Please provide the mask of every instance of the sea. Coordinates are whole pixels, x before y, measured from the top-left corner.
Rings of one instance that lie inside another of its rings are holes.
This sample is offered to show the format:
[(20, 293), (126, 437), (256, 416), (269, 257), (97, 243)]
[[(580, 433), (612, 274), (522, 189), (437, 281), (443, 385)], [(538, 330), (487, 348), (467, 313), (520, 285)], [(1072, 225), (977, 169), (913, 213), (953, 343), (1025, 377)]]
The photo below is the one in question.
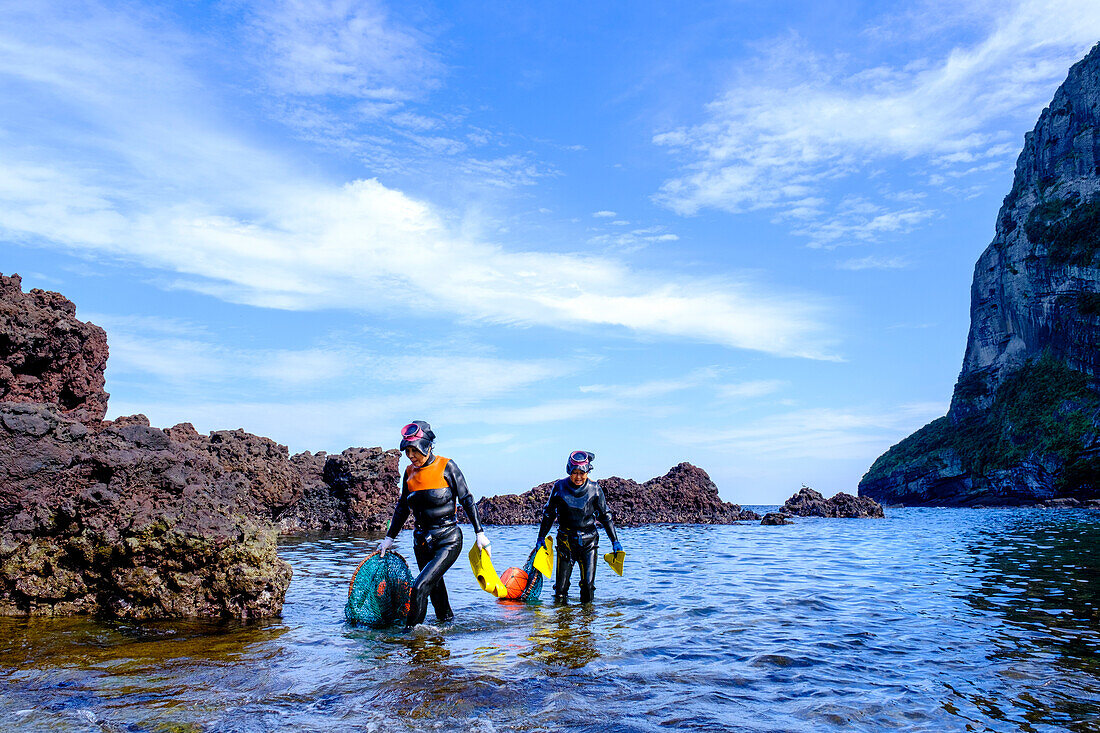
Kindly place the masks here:
[[(548, 583), (538, 603), (498, 601), (478, 588), (464, 555), (445, 576), (456, 618), (440, 626), (429, 609), (427, 623), (412, 630), (373, 630), (348, 624), (342, 616), (350, 575), (379, 537), (352, 535), (286, 538), (279, 553), (295, 570), (281, 618), (249, 623), (160, 622), (140, 623), (73, 618), (0, 619), (0, 731), (590, 731), (1100, 731), (1100, 511), (1073, 509), (985, 509), (887, 508), (886, 519), (798, 519), (790, 526), (653, 525), (621, 529), (620, 538), (628, 554), (622, 578), (600, 561), (595, 603), (580, 605), (575, 584), (568, 603), (555, 604)], [(497, 571), (523, 562), (536, 539), (534, 527), (488, 527)], [(411, 533), (403, 532), (396, 549), (411, 560)]]

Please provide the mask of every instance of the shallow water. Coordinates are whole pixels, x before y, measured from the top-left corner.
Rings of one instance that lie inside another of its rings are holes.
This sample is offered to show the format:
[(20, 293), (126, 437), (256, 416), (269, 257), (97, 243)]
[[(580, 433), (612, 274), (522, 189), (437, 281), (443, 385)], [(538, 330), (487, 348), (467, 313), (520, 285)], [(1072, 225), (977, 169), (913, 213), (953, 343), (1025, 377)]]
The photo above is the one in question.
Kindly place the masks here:
[[(803, 520), (786, 527), (657, 525), (620, 531), (628, 555), (625, 578), (600, 565), (595, 603), (554, 605), (548, 583), (538, 606), (498, 602), (478, 588), (464, 558), (446, 575), (457, 620), (440, 628), (429, 623), (409, 633), (352, 628), (341, 619), (349, 575), (375, 541), (361, 535), (286, 540), (279, 550), (295, 571), (281, 619), (245, 625), (172, 622), (140, 625), (75, 619), (0, 619), (0, 731), (524, 730), (653, 731), (663, 728), (752, 731), (901, 730), (910, 731), (1100, 731), (1100, 511), (1006, 509), (890, 509), (886, 520)], [(489, 528), (497, 569), (521, 563), (535, 539), (534, 527)], [(397, 548), (411, 560), (411, 533), (404, 532)]]

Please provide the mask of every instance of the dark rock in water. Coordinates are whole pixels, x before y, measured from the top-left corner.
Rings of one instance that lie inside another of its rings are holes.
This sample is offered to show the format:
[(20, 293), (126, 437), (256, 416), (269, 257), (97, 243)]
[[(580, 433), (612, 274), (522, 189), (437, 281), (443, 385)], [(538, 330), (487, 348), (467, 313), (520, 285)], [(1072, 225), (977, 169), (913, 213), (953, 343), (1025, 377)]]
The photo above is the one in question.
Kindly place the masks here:
[(279, 614), (292, 569), (277, 556), (275, 527), (251, 517), (250, 479), (242, 473), (227, 471), (208, 454), (178, 442), (136, 417), (90, 428), (48, 405), (0, 403), (0, 549), (0, 615), (54, 615), (90, 613), (135, 619), (166, 617), (259, 617)]
[(884, 512), (880, 504), (868, 497), (856, 497), (841, 491), (826, 501), (823, 495), (809, 487), (804, 486), (782, 506), (781, 511), (791, 515), (807, 517), (852, 518), (884, 517)]
[(1078, 499), (1074, 498), (1058, 498), (1045, 501), (1041, 503), (1041, 506), (1049, 508), (1076, 508), (1085, 506), (1085, 503)]
[(763, 526), (774, 526), (789, 525), (793, 523), (789, 514), (778, 512), (767, 512), (761, 520), (760, 524)]
[(100, 327), (77, 320), (75, 305), (58, 293), (34, 289), (24, 295), (19, 275), (0, 276), (0, 401), (56, 404), (60, 412), (83, 422), (102, 420), (107, 411), (108, 395), (104, 390), (104, 372), (108, 355), (106, 334)]
[(971, 506), (1032, 504), (1060, 498), (1100, 498), (1100, 213), (1100, 43), (1070, 73), (1025, 140), (1016, 167), (1013, 186), (999, 211), (994, 239), (976, 263), (971, 293), (970, 327), (965, 356), (948, 413), (897, 444), (875, 462), (859, 484), (859, 494), (890, 504)]
[(400, 492), (400, 479), (398, 473), (399, 451), (376, 448), (350, 448), (335, 457), (322, 452), (315, 454), (307, 452), (295, 455), (290, 461), (302, 480), (302, 496), (295, 503), (277, 517), (282, 530), (287, 533), (310, 531), (381, 531), (386, 527)]
[[(664, 476), (651, 479), (643, 484), (627, 479), (613, 477), (597, 480), (605, 494), (613, 519), (617, 525), (626, 526), (654, 523), (688, 523), (721, 524), (760, 519), (758, 514), (721, 500), (716, 486), (704, 470), (685, 462), (674, 467)], [(519, 495), (506, 495), (480, 499), (478, 503), (478, 513), (484, 524), (538, 524), (553, 483), (545, 483)]]

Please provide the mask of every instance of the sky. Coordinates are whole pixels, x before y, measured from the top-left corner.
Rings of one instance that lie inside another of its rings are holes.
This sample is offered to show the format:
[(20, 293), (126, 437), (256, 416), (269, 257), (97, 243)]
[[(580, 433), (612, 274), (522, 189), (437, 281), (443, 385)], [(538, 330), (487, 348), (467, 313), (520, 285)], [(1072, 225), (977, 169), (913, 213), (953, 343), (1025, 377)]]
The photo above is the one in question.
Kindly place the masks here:
[(1024, 138), (1072, 65), (1100, 39), (1100, 4), (1092, 0), (931, 0), (903, 3), (803, 0), (661, 3), (327, 0), (188, 2), (0, 2), (0, 271), (74, 300), (80, 317), (107, 329), (109, 418), (143, 412), (159, 428), (190, 421), (201, 431), (244, 428), (302, 452), (397, 444), (402, 425), (421, 418), (435, 427), (438, 452), (457, 461), (476, 496), (519, 492), (562, 475), (569, 450), (595, 452), (595, 475), (648, 480), (684, 460), (706, 469), (726, 500), (752, 505), (781, 503), (805, 484), (825, 493), (855, 492), (861, 476), (884, 450), (946, 411), (965, 347), (973, 263), (989, 242)]

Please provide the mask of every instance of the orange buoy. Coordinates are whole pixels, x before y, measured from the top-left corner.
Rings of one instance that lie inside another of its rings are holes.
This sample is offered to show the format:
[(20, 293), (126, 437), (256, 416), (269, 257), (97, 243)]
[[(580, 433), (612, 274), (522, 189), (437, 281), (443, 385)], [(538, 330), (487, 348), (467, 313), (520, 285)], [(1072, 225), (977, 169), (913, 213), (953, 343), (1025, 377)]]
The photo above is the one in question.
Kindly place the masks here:
[(519, 568), (510, 567), (501, 574), (500, 578), (507, 591), (506, 599), (518, 599), (526, 588), (528, 580), (528, 573)]

